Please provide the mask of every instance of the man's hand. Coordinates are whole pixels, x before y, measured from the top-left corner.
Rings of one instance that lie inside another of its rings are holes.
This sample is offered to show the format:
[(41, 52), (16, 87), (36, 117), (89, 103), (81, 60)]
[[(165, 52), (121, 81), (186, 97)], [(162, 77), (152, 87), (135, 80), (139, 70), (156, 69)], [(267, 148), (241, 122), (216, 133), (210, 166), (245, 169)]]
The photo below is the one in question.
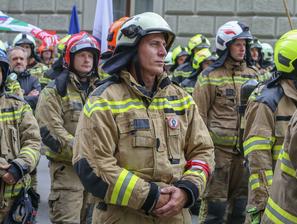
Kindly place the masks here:
[(170, 194), (165, 194), (161, 193), (159, 198), (155, 207), (155, 209), (161, 208), (162, 207), (169, 202), (170, 198)]
[(35, 89), (34, 89), (30, 92), (29, 92), (28, 96), (38, 96), (39, 95), (39, 91), (38, 91)]
[(188, 200), (186, 192), (183, 190), (174, 186), (170, 186), (162, 189), (161, 190), (161, 195), (168, 194), (170, 194), (170, 200), (163, 206), (159, 208), (158, 209), (156, 205), (156, 210), (155, 208), (154, 213), (156, 216), (163, 217), (171, 217), (179, 213), (183, 208)]
[(14, 178), (11, 173), (7, 172), (2, 176), (2, 180), (7, 184), (8, 184), (12, 185), (16, 183), (15, 179)]

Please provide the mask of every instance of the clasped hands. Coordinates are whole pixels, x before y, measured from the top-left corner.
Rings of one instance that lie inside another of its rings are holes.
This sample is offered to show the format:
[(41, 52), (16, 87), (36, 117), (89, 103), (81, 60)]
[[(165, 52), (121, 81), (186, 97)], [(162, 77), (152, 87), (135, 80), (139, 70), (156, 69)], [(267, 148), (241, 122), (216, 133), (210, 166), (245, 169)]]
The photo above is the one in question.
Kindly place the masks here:
[(160, 196), (153, 211), (153, 214), (159, 217), (171, 217), (179, 213), (183, 208), (188, 200), (186, 192), (183, 190), (174, 186), (167, 186), (169, 187), (165, 187), (160, 190)]

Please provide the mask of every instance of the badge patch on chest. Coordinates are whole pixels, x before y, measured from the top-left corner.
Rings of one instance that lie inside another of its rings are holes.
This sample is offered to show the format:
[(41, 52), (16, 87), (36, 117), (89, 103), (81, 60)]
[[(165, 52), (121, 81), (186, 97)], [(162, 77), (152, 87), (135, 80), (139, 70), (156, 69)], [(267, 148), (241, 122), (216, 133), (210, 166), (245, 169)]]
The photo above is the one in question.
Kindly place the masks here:
[(168, 118), (167, 119), (167, 120), (169, 128), (174, 129), (178, 128), (179, 124), (179, 121), (177, 117), (170, 117)]

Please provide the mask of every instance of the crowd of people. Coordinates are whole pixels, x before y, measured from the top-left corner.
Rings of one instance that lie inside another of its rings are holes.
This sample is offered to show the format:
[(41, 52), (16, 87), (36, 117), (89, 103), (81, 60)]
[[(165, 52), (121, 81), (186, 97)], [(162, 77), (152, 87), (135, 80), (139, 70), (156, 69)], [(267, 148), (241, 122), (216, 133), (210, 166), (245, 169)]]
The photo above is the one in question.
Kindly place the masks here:
[(30, 34), (24, 33), (17, 34), (10, 47), (0, 42), (0, 173), (1, 177), (0, 196), (0, 223), (35, 223), (38, 212), (37, 167), (40, 156), (46, 156), (49, 162), (51, 184), (48, 199), (50, 221), (56, 224), (123, 223), (192, 223), (192, 215), (198, 216), (198, 223), (214, 224), (225, 223), (297, 223), (296, 199), (297, 193), (296, 119), (297, 97), (297, 30), (292, 30), (280, 36), (274, 47), (255, 38), (247, 25), (238, 21), (229, 21), (218, 28), (213, 46), (204, 34), (197, 34), (189, 39), (187, 46), (178, 45), (170, 51), (175, 39), (175, 35), (166, 21), (157, 13), (147, 12), (130, 17), (124, 17), (114, 22), (109, 29), (107, 52), (101, 52), (99, 43), (92, 35), (84, 31), (62, 37), (56, 46), (36, 41)]

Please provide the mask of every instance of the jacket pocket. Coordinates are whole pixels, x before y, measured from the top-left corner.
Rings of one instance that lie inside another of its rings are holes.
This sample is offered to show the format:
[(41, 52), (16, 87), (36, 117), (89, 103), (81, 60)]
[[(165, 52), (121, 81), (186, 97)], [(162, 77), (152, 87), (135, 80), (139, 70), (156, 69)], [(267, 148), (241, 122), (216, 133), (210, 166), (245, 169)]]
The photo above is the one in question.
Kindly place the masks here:
[(169, 160), (171, 163), (172, 164), (178, 164), (180, 163), (182, 147), (181, 144), (181, 129), (180, 124), (178, 118), (174, 117), (166, 117), (167, 127), (167, 145)]
[(8, 125), (8, 143), (9, 141), (8, 148), (8, 155), (9, 159), (15, 159), (19, 153), (20, 151), (20, 145), (18, 131), (14, 126)]

